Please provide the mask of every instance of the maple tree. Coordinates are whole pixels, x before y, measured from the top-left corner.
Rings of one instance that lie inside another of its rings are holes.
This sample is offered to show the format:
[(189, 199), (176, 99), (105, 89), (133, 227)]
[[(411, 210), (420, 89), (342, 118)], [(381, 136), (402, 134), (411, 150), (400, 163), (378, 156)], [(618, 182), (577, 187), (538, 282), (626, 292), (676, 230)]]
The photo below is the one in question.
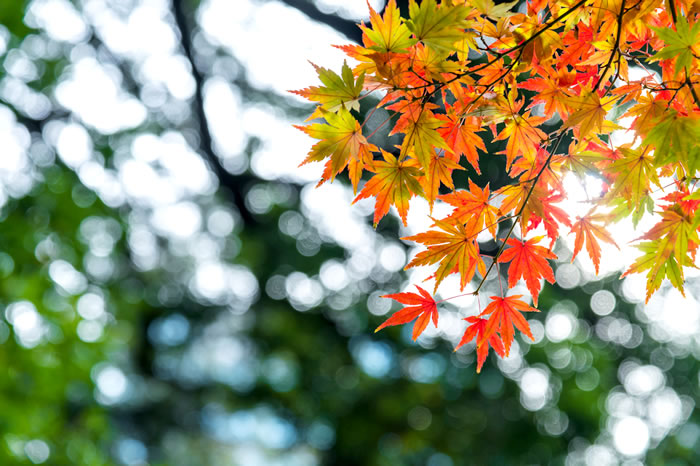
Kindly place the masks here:
[[(557, 258), (551, 249), (562, 236), (574, 233), (573, 261), (584, 247), (598, 274), (601, 260), (601, 242), (618, 246), (606, 227), (629, 216), (636, 226), (644, 214), (657, 214), (658, 222), (636, 240), (642, 255), (623, 273), (647, 273), (647, 301), (666, 278), (683, 293), (684, 267), (694, 267), (700, 222), (700, 194), (696, 173), (700, 166), (700, 0), (528, 0), (515, 12), (516, 2), (497, 5), (491, 0), (409, 0), (408, 17), (402, 17), (394, 0), (390, 0), (381, 15), (370, 7), (370, 24), (361, 24), (364, 44), (339, 46), (356, 65), (343, 65), (340, 75), (316, 66), (322, 85), (295, 92), (318, 104), (310, 118), (326, 121), (298, 127), (317, 140), (305, 161), (326, 161), (321, 183), (347, 170), (356, 193), (364, 171), (374, 173), (355, 199), (376, 198), (374, 226), (395, 206), (405, 226), (411, 198), (422, 197), (432, 206), (438, 199), (454, 208), (446, 218), (434, 218), (431, 230), (402, 239), (426, 246), (406, 266), (436, 266), (434, 294), (447, 275), (458, 274), (462, 291), (478, 274), (479, 282), (472, 294), (478, 294), (496, 263), (508, 264), (508, 289), (523, 279), (536, 307), (543, 279), (554, 284), (555, 277), (549, 261)], [(476, 339), (478, 372), (486, 359), (489, 346), (501, 357), (509, 354), (515, 329), (533, 338), (522, 311), (537, 311), (518, 296), (502, 292), (477, 316), (466, 318), (469, 325), (457, 347)], [(438, 304), (426, 290), (418, 287), (419, 294), (408, 292), (385, 296), (408, 306), (393, 315), (377, 329), (414, 321), (413, 336), (415, 340), (431, 321), (438, 326)], [(562, 179), (568, 173), (602, 179), (604, 192), (588, 199), (589, 213), (572, 219), (558, 204), (568, 196)], [(469, 180), (467, 187), (456, 187), (451, 174), (469, 165), (480, 174), (480, 157), (504, 156), (509, 183), (495, 190)], [(380, 126), (391, 125), (390, 135), (404, 134), (400, 146), (378, 148), (371, 141), (377, 130), (368, 132), (364, 125), (378, 107), (391, 112)], [(496, 242), (497, 251), (485, 259), (476, 237), (486, 233)], [(361, 100), (373, 94), (379, 101), (362, 122), (358, 120)], [(632, 142), (614, 145), (611, 132), (626, 129), (633, 134)], [(506, 142), (504, 152), (485, 154), (487, 139)], [(614, 122), (624, 118), (631, 122), (627, 129)], [(549, 242), (534, 231), (541, 226)]]

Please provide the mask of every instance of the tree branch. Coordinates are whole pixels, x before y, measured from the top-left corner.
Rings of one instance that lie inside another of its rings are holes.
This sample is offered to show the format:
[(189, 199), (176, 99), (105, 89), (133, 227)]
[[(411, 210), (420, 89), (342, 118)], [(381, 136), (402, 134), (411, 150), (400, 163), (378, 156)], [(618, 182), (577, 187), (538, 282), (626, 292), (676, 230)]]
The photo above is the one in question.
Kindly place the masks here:
[[(617, 20), (617, 31), (615, 41), (611, 54), (608, 61), (604, 67), (602, 72), (598, 80), (593, 88), (592, 92), (596, 92), (599, 88), (605, 78), (605, 76), (609, 71), (615, 56), (621, 53), (619, 49), (622, 27), (622, 22), (625, 12), (625, 1), (623, 0), (620, 9)], [(611, 82), (611, 86), (615, 83)]]
[(204, 109), (204, 98), (203, 93), (204, 77), (197, 67), (191, 41), (191, 33), (183, 4), (185, 0), (172, 0), (172, 4), (175, 21), (180, 37), (181, 46), (186, 57), (190, 64), (195, 82), (194, 111), (198, 127), (200, 139), (200, 151), (218, 178), (221, 185), (227, 189), (233, 197), (233, 201), (246, 225), (258, 224), (257, 220), (247, 208), (243, 193), (242, 179), (226, 170), (221, 163), (213, 148), (213, 141)]
[(328, 26), (343, 34), (349, 39), (357, 43), (361, 43), (362, 39), (362, 34), (360, 29), (354, 21), (344, 19), (336, 15), (325, 13), (318, 9), (312, 1), (308, 0), (279, 0), (284, 4), (298, 10), (303, 13), (311, 19)]
[[(565, 131), (559, 135), (555, 146), (548, 156), (542, 167), (533, 180), (521, 207), (513, 217), (517, 217), (522, 221), (522, 215), (533, 192), (535, 187), (541, 176), (548, 167), (562, 140), (567, 131)], [(513, 232), (518, 220), (515, 220), (509, 229), (493, 259), (493, 260), (476, 289), (472, 294), (477, 295), (485, 282), (492, 269), (497, 262), (503, 251), (508, 240)], [(523, 228), (527, 227), (523, 224)]]

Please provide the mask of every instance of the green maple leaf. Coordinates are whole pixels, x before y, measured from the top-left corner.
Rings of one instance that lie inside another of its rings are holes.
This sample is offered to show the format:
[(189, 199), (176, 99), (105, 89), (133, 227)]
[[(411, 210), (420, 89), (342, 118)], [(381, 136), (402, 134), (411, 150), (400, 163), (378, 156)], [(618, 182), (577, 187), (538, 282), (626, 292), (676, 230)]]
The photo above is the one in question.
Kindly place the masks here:
[(368, 143), (362, 132), (361, 126), (348, 110), (342, 108), (336, 113), (331, 112), (321, 109), (321, 114), (327, 123), (317, 123), (307, 126), (294, 126), (314, 138), (321, 139), (312, 148), (307, 157), (301, 165), (330, 158), (330, 164), (328, 178), (332, 181), (336, 174), (343, 170), (347, 165), (352, 156), (357, 159), (364, 159), (363, 154), (376, 149), (374, 145)]
[(364, 72), (355, 80), (351, 69), (345, 62), (342, 68), (340, 76), (331, 70), (323, 68), (311, 63), (316, 70), (323, 85), (324, 86), (311, 86), (305, 89), (291, 92), (321, 104), (309, 118), (309, 120), (315, 118), (322, 117), (319, 107), (332, 112), (337, 112), (341, 107), (359, 112), (360, 106), (358, 99), (363, 88), (364, 80)]
[(686, 18), (680, 16), (676, 22), (676, 31), (669, 28), (661, 28), (649, 26), (667, 45), (653, 56), (649, 61), (655, 61), (676, 58), (674, 73), (674, 77), (684, 68), (687, 74), (689, 71), (693, 57), (691, 48), (700, 41), (700, 21), (696, 22), (691, 29)]
[(405, 23), (418, 40), (437, 51), (450, 52), (456, 49), (455, 44), (464, 38), (464, 21), (469, 10), (464, 5), (450, 6), (446, 4), (442, 4), (438, 7), (435, 0), (424, 0), (418, 5), (415, 0), (411, 0), (409, 7), (410, 20)]
[(384, 11), (384, 17), (380, 16), (370, 5), (370, 16), (371, 28), (367, 27), (363, 24), (360, 27), (366, 35), (375, 45), (370, 46), (369, 48), (378, 52), (383, 53), (389, 52), (400, 53), (406, 52), (408, 48), (415, 44), (416, 40), (410, 37), (412, 33), (403, 22), (399, 10), (396, 6), (395, 0), (389, 0)]
[(680, 162), (689, 174), (695, 172), (690, 170), (696, 165), (694, 157), (691, 159), (693, 151), (700, 139), (700, 119), (693, 116), (684, 116), (675, 111), (667, 111), (661, 118), (657, 119), (645, 139), (645, 143), (655, 146), (654, 157), (656, 167), (671, 163)]

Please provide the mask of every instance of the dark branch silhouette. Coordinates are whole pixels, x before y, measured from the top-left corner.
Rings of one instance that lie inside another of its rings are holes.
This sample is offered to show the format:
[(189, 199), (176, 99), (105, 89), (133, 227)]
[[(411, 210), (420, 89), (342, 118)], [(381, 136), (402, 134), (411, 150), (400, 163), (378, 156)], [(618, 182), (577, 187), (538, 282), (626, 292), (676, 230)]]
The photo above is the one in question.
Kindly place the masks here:
[(246, 225), (256, 225), (258, 221), (245, 205), (244, 192), (246, 183), (250, 178), (232, 174), (224, 168), (214, 150), (213, 141), (209, 128), (204, 108), (204, 98), (203, 94), (204, 76), (197, 67), (192, 46), (191, 33), (188, 23), (187, 15), (184, 9), (183, 0), (172, 0), (175, 21), (180, 37), (181, 47), (190, 64), (196, 85), (194, 101), (194, 112), (200, 138), (200, 152), (216, 175), (222, 188), (230, 193), (233, 202)]
[(312, 1), (308, 0), (280, 0), (285, 4), (298, 10), (306, 15), (311, 19), (331, 27), (344, 35), (349, 39), (357, 43), (361, 43), (362, 35), (361, 31), (356, 22), (342, 18), (336, 15), (325, 13), (318, 9)]

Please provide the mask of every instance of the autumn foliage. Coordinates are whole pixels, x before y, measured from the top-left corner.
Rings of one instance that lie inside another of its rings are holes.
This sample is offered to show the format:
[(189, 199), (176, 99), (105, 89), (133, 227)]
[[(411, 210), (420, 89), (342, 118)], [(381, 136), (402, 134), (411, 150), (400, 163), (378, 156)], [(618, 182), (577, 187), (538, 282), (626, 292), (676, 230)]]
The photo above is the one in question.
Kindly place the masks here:
[[(683, 293), (684, 267), (694, 267), (700, 221), (700, 191), (696, 188), (700, 157), (700, 0), (535, 0), (496, 5), (490, 0), (410, 0), (407, 17), (401, 17), (394, 0), (390, 0), (382, 15), (370, 8), (370, 24), (362, 24), (363, 44), (338, 46), (351, 60), (338, 73), (317, 67), (321, 85), (294, 92), (318, 104), (307, 125), (298, 128), (317, 140), (304, 162), (324, 161), (322, 181), (330, 181), (346, 170), (356, 192), (363, 177), (367, 180), (356, 199), (375, 198), (375, 226), (394, 205), (404, 224), (413, 197), (423, 197), (433, 206), (437, 199), (454, 208), (447, 218), (434, 218), (432, 229), (404, 239), (425, 246), (406, 267), (428, 266), (435, 281), (434, 294), (447, 275), (458, 274), (462, 290), (477, 277), (477, 295), (495, 264), (508, 264), (508, 289), (523, 279), (536, 307), (543, 281), (556, 281), (549, 261), (557, 258), (551, 248), (562, 236), (574, 234), (574, 258), (585, 250), (598, 272), (601, 259), (601, 242), (617, 245), (606, 227), (629, 216), (636, 223), (647, 213), (656, 213), (659, 221), (637, 239), (641, 255), (625, 273), (647, 274), (647, 301), (666, 279)], [(494, 296), (479, 316), (472, 317), (459, 346), (476, 339), (479, 371), (491, 346), (500, 357), (509, 354), (515, 329), (532, 339), (529, 325), (521, 312), (537, 311), (518, 296)], [(420, 286), (417, 291), (387, 295), (406, 306), (378, 328), (415, 321), (412, 338), (417, 338), (430, 322), (438, 326), (438, 303)], [(562, 180), (567, 173), (603, 179), (604, 193), (589, 200), (590, 210), (584, 217), (572, 218), (557, 204), (568, 196)], [(503, 157), (510, 183), (496, 190), (469, 181), (468, 186), (454, 186), (452, 172), (470, 166), (479, 174), (483, 157)], [(378, 107), (388, 110), (390, 134), (403, 134), (400, 147), (376, 147), (364, 124)], [(494, 257), (483, 257), (476, 237), (487, 231), (498, 246)], [(379, 102), (363, 121), (358, 120), (361, 99), (373, 95)], [(629, 144), (613, 145), (610, 132), (628, 128), (635, 138)], [(487, 154), (485, 141), (505, 141), (505, 151)]]

